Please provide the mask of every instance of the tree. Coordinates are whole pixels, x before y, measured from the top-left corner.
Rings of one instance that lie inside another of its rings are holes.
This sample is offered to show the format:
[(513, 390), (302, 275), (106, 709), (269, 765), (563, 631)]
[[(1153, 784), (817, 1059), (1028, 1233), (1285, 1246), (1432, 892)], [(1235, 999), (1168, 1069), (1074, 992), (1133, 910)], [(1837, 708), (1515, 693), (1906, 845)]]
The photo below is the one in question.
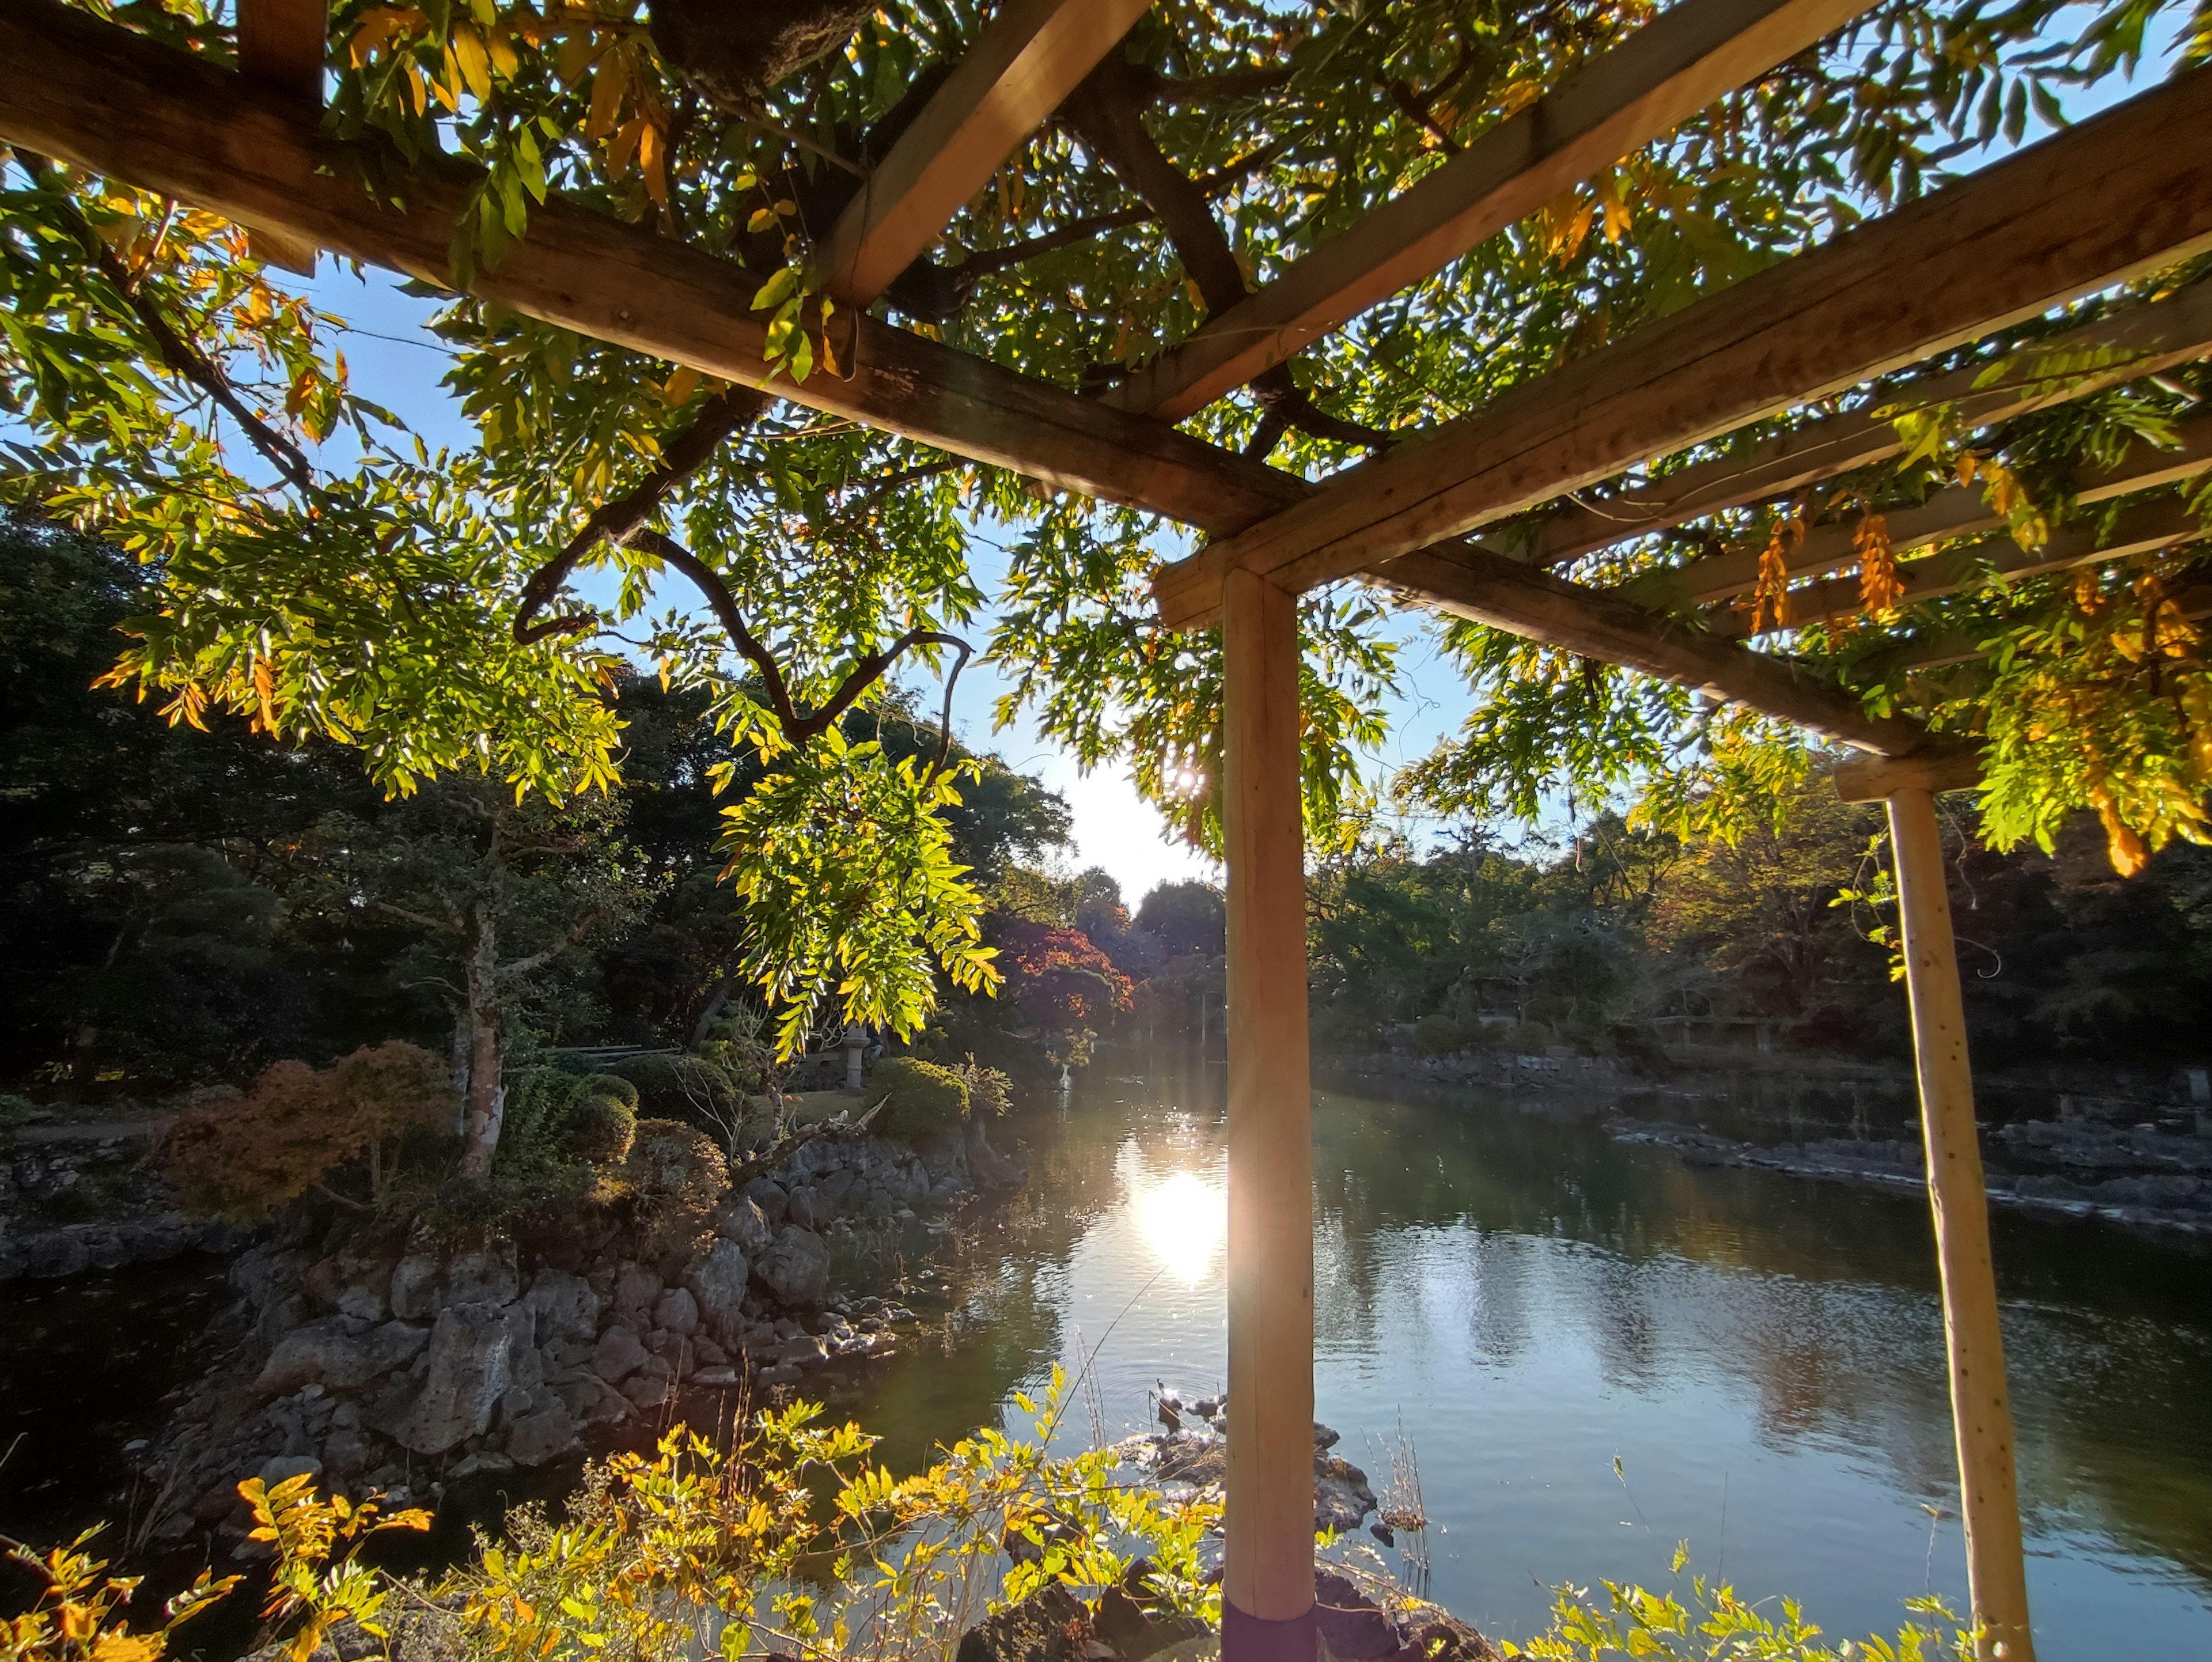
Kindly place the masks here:
[(1174, 953), (1217, 955), (1225, 951), (1226, 899), (1218, 888), (1199, 881), (1162, 882), (1148, 892), (1139, 905), (1135, 927), (1159, 936)]
[[(437, 332), (481, 446), (474, 456), (432, 456), (349, 388), (330, 320), (273, 281), (235, 227), (16, 151), (0, 207), (0, 401), (35, 438), (14, 448), (10, 496), (104, 531), (161, 574), (124, 670), (188, 721), (227, 707), (269, 731), (356, 741), (392, 789), (465, 764), (555, 798), (612, 784), (619, 740), (606, 694), (623, 648), (709, 693), (718, 720), (769, 770), (821, 768), (805, 756), (900, 666), (954, 673), (978, 606), (968, 540), (987, 524), (1012, 548), (1003, 618), (989, 644), (1044, 730), (1090, 764), (1115, 764), (1200, 844), (1218, 837), (1218, 642), (1158, 630), (1146, 581), (1169, 545), (1152, 520), (845, 425), (471, 299), (450, 307)], [(1650, 7), (1425, 0), (1401, 6), (1218, 8), (1151, 12), (890, 289), (884, 307), (960, 348), (1069, 389), (1119, 380), (1649, 21)], [(2062, 93), (2100, 89), (2141, 58), (2159, 0), (1957, 9), (1896, 0), (1732, 93), (1423, 283), (1193, 417), (1194, 431), (1309, 476), (1468, 409), (1924, 189), (1987, 145), (2063, 121)], [(761, 52), (674, 5), (635, 18), (490, 1), (469, 11), (350, 3), (332, 13), (331, 137), (368, 146), (377, 189), (402, 192), (416, 170), (476, 169), (451, 252), (457, 282), (501, 259), (552, 192), (757, 276), (778, 376), (840, 374), (840, 326), (812, 271), (823, 237), (975, 35), (981, 5), (830, 8)], [(2048, 841), (2068, 811), (2092, 807), (2122, 864), (2200, 824), (2197, 741), (2212, 726), (2194, 628), (2172, 602), (2186, 563), (2154, 556), (2076, 591), (2054, 580), (1899, 611), (1882, 514), (1961, 476), (1990, 483), (2010, 521), (2066, 517), (2065, 466), (2170, 423), (2198, 390), (2194, 369), (1972, 436), (1924, 409), (1907, 460), (1804, 498), (1759, 503), (1605, 557), (1586, 575), (1627, 579), (1715, 549), (1778, 550), (1820, 519), (1863, 526), (1869, 624), (1801, 624), (1792, 645), (1872, 700), (1990, 738), (1993, 833)], [(1474, 722), (1413, 785), (1452, 810), (1635, 796), (1651, 823), (1736, 829), (1807, 764), (1790, 735), (1640, 679), (1463, 625), (1443, 636), (1479, 697)], [(1374, 598), (1338, 590), (1303, 602), (1305, 815), (1316, 849), (1346, 847), (1359, 817), (1358, 754), (1377, 741), (1398, 650)], [(917, 941), (967, 951), (968, 893), (926, 883), (897, 931), (874, 916), (842, 960), (874, 1007), (908, 1008)], [(232, 51), (231, 20), (203, 0), (112, 14), (191, 51)], [(1950, 631), (1998, 648), (1981, 670), (1933, 680), (1893, 649)], [(898, 781), (848, 735), (841, 758), (928, 849)], [(566, 591), (587, 570), (611, 574), (617, 598), (595, 609)], [(772, 926), (793, 944), (839, 934), (828, 914)], [(1748, 444), (1820, 413), (1808, 407), (1731, 439)], [(2056, 324), (2038, 320), (2002, 337), (2007, 354)], [(795, 783), (775, 798), (801, 815), (816, 794)], [(363, 447), (358, 466), (332, 466), (341, 435)], [(773, 985), (817, 984), (787, 965)]]
[(315, 900), (325, 913), (372, 912), (412, 926), (423, 934), (417, 980), (443, 990), (453, 1012), (453, 1076), (466, 1101), (459, 1166), (461, 1176), (478, 1183), (489, 1176), (502, 1126), (505, 1047), (518, 1016), (544, 993), (548, 974), (596, 934), (611, 932), (635, 915), (645, 886), (619, 839), (618, 807), (604, 797), (583, 797), (558, 808), (467, 776), (452, 776), (425, 788), (397, 810), (368, 822), (335, 817), (318, 827), (313, 849)]

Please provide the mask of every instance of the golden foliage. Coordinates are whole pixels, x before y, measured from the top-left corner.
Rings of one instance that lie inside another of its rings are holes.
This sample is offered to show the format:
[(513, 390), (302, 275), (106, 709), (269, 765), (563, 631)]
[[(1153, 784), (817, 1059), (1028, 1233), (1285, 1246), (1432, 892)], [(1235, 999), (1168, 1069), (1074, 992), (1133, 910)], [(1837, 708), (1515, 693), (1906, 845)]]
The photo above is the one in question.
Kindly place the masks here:
[(1899, 572), (1897, 557), (1885, 515), (1869, 509), (1863, 513), (1855, 533), (1854, 542), (1860, 565), (1860, 599), (1868, 613), (1880, 618), (1893, 611), (1904, 594), (1904, 585)]
[(1787, 627), (1793, 618), (1790, 595), (1790, 563), (1802, 547), (1809, 527), (1802, 503), (1778, 521), (1759, 557), (1758, 574), (1752, 598), (1752, 633)]

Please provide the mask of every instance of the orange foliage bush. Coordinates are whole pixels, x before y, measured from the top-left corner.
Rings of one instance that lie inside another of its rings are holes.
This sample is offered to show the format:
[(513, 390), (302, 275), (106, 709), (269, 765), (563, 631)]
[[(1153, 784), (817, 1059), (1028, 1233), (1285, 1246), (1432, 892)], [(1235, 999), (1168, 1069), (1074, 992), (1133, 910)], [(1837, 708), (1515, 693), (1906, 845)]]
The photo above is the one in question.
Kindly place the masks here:
[(372, 1193), (391, 1179), (409, 1140), (450, 1135), (459, 1104), (444, 1062), (419, 1047), (396, 1041), (356, 1051), (328, 1069), (318, 1070), (299, 1061), (281, 1061), (266, 1070), (248, 1093), (227, 1086), (203, 1093), (173, 1124), (163, 1145), (162, 1161), (186, 1208), (201, 1215), (257, 1218), (305, 1192), (345, 1163), (366, 1156)]

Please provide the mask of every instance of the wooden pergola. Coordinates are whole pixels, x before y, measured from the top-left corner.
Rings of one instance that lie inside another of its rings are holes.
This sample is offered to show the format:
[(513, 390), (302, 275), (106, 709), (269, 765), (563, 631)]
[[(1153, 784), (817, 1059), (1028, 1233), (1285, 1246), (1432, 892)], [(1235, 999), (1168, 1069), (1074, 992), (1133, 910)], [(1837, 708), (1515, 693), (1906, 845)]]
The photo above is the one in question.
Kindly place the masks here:
[[(1758, 581), (1754, 559), (1719, 552), (1609, 588), (1555, 575), (1598, 550), (1899, 455), (1895, 428), (1869, 410), (1826, 416), (1720, 459), (1639, 478), (1635, 470), (2212, 249), (2212, 71), (2193, 71), (1646, 326), (1317, 485), (1177, 430), (1175, 423), (1431, 274), (1870, 9), (1867, 0), (1683, 0), (1336, 238), (1265, 282), (1100, 398), (1079, 397), (870, 316), (866, 308), (1121, 40), (1146, 0), (1008, 0), (818, 249), (843, 374), (773, 382), (777, 395), (1071, 492), (1146, 509), (1211, 539), (1155, 582), (1166, 627), (1223, 627), (1230, 982), (1229, 1451), (1224, 1648), (1231, 1662), (1314, 1656), (1311, 1487), (1313, 1296), (1297, 597), (1320, 584), (1361, 577), (1421, 605), (1707, 691), (1863, 752), (1837, 775), (1848, 796), (1887, 801), (1896, 849), (1975, 1615), (2012, 1662), (2033, 1657), (1988, 1222), (1933, 794), (1976, 780), (1975, 755), (1904, 717), (1879, 715), (1817, 667), (1752, 647), (1740, 600)], [(443, 170), (380, 204), (315, 123), (328, 35), (323, 0), (240, 0), (240, 73), (230, 73), (50, 0), (0, 0), (0, 139), (197, 205), (248, 227), (266, 258), (305, 265), (323, 248), (441, 285), (472, 176)], [(738, 383), (768, 386), (767, 317), (750, 309), (763, 275), (555, 197), (472, 292), (546, 321)], [(1974, 369), (1926, 377), (1914, 390), (1978, 428), (2212, 353), (2212, 284), (2117, 311), (2062, 339), (2094, 367), (2054, 380), (1981, 385)], [(1985, 566), (2026, 575), (2185, 541), (2195, 522), (2158, 506), (2125, 510), (2104, 538), (2063, 535), (2031, 551), (1993, 539), (1901, 565), (1908, 594), (1948, 593)], [(2141, 455), (2083, 485), (2087, 499), (2114, 498), (2212, 468), (2212, 421), (2195, 422), (2178, 450)], [(1899, 551), (2000, 528), (1978, 491), (1942, 491), (1893, 527)], [(1791, 576), (1816, 579), (1854, 564), (1849, 535), (1816, 528), (1789, 556)], [(1510, 551), (1468, 539), (1543, 508), (1546, 514)], [(1973, 655), (1974, 644), (1936, 642), (1922, 661)]]

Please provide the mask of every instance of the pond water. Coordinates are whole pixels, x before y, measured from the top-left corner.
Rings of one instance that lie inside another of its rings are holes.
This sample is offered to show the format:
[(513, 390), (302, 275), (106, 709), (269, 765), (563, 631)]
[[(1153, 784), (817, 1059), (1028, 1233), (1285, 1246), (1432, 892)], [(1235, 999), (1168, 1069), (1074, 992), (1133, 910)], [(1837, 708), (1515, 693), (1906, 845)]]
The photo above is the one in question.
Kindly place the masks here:
[[(1665, 1580), (1676, 1541), (1750, 1597), (1790, 1593), (1836, 1638), (1897, 1626), (1905, 1598), (1930, 1590), (1964, 1607), (1964, 1572), (1929, 1221), (1916, 1198), (1733, 1168), (1692, 1169), (1666, 1151), (1615, 1144), (1601, 1129), (1604, 1104), (1534, 1093), (1414, 1105), (1326, 1092), (1316, 1101), (1317, 1414), (1377, 1480), (1401, 1437), (1418, 1458), (1431, 1595), (1494, 1635), (1520, 1638), (1541, 1626), (1553, 1583)], [(953, 1306), (929, 1336), (832, 1399), (886, 1436), (885, 1455), (904, 1470), (964, 1429), (1006, 1415), (1007, 1396), (1088, 1356), (1108, 1437), (1143, 1428), (1158, 1382), (1200, 1396), (1222, 1384), (1224, 1361), (1221, 1074), (1106, 1057), (1061, 1108), (1017, 1117), (999, 1138), (1024, 1144), (1032, 1181), (1014, 1206), (962, 1241), (952, 1275)], [(2212, 1256), (2090, 1225), (1999, 1214), (1994, 1219), (2029, 1534), (2031, 1598), (2045, 1662), (2133, 1654), (2212, 1656)], [(1080, 1401), (1062, 1422), (1064, 1440), (1095, 1434)]]
[[(1541, 1627), (1553, 1583), (1664, 1580), (1676, 1540), (1751, 1598), (1790, 1593), (1835, 1637), (1896, 1627), (1905, 1597), (1932, 1590), (1963, 1607), (1964, 1574), (1929, 1222), (1917, 1197), (1733, 1168), (1691, 1168), (1666, 1150), (1614, 1143), (1602, 1124), (1613, 1107), (1765, 1137), (1900, 1134), (1908, 1104), (1767, 1086), (1722, 1102), (1575, 1100), (1556, 1091), (1387, 1102), (1365, 1088), (1322, 1093), (1316, 1111), (1318, 1413), (1381, 1488), (1396, 1445), (1418, 1456), (1430, 1594), (1495, 1635), (1520, 1638)], [(1063, 1103), (1015, 1116), (994, 1135), (1028, 1160), (1027, 1190), (967, 1227), (943, 1257), (933, 1325), (830, 1397), (886, 1439), (883, 1454), (902, 1470), (975, 1426), (1012, 1420), (1011, 1393), (1041, 1385), (1055, 1361), (1090, 1371), (1059, 1434), (1072, 1445), (1144, 1428), (1158, 1383), (1200, 1397), (1224, 1383), (1222, 1071), (1170, 1057), (1107, 1054)], [(2212, 1252), (1998, 1210), (1994, 1223), (2030, 1541), (2030, 1591), (2044, 1662), (2134, 1655), (2212, 1657)], [(0, 1531), (54, 1541), (103, 1516), (125, 1523), (143, 1503), (120, 1446), (159, 1427), (161, 1392), (205, 1363), (195, 1336), (222, 1300), (221, 1263), (198, 1259), (6, 1290), (0, 1300)]]

